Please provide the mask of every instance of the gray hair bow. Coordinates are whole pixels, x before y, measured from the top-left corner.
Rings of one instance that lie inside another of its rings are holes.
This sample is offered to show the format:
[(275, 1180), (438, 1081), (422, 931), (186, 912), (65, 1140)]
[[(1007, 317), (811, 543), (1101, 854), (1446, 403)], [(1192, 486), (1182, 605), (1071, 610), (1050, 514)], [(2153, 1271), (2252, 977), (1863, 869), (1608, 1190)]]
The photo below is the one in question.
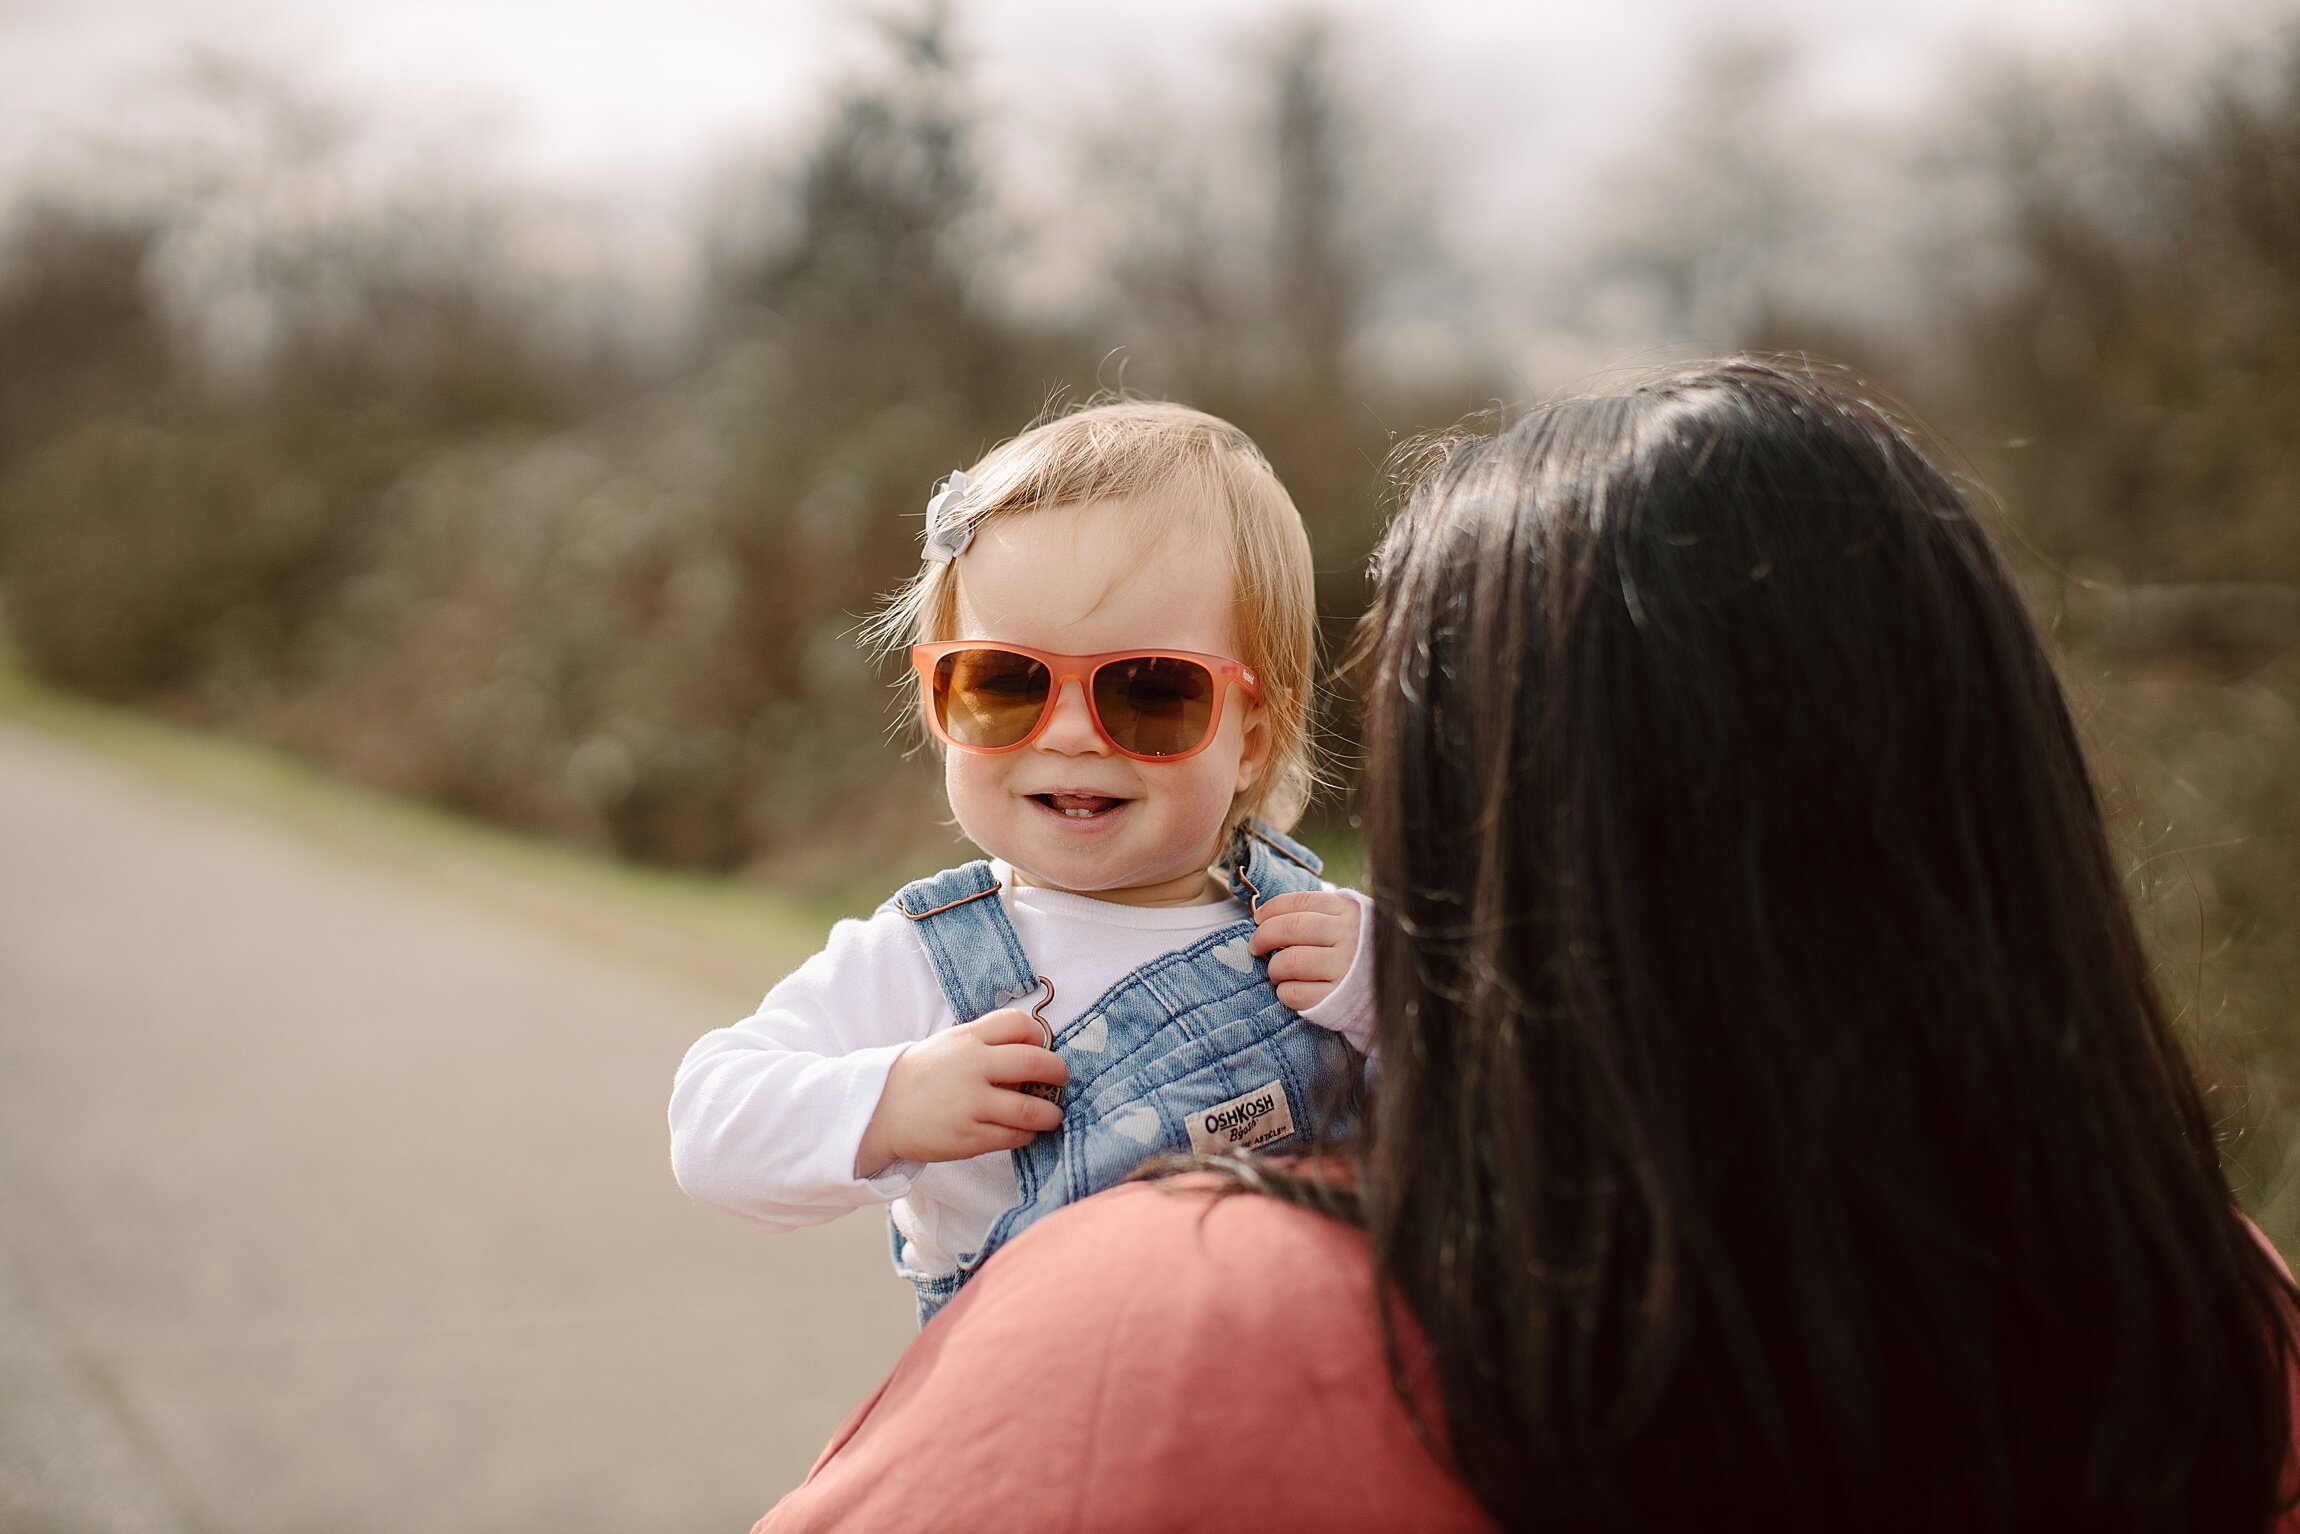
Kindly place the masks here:
[(942, 484), (927, 506), (924, 553), (926, 560), (947, 564), (966, 551), (973, 537), (972, 525), (954, 525), (954, 509), (967, 486), (964, 471), (954, 471)]

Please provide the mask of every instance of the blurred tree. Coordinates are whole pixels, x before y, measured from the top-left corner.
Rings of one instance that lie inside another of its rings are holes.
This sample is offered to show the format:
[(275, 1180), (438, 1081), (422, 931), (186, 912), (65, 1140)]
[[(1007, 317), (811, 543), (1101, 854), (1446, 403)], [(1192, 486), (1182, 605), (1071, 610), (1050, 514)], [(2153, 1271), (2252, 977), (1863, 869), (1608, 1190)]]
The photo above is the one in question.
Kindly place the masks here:
[[(212, 719), (229, 719), (298, 686), (303, 635), (340, 598), (399, 474), (443, 439), (572, 418), (569, 379), (547, 367), (500, 264), (471, 240), (473, 211), (422, 199), (379, 210), (341, 204), (334, 160), (349, 148), (291, 88), (264, 73), (204, 62), (189, 80), (216, 141), (202, 152), (174, 147), (141, 197), (75, 203), (60, 193), (14, 210), (0, 276), (0, 580), (13, 637), (33, 667), (98, 695), (155, 700)], [(247, 356), (226, 359), (212, 341), (230, 329), (264, 338)], [(196, 272), (214, 291), (169, 292), (169, 273)]]
[(1270, 61), (1275, 100), (1273, 142), (1276, 196), (1271, 292), (1276, 333), (1282, 348), (1278, 376), (1299, 391), (1329, 400), (1347, 397), (1354, 389), (1352, 350), (1358, 340), (1368, 297), (1365, 254), (1352, 237), (1349, 181), (1356, 166), (1347, 104), (1338, 80), (1333, 26), (1327, 18), (1310, 16), (1282, 38)]
[(167, 326), (154, 301), (146, 275), (158, 231), (150, 220), (134, 216), (109, 216), (56, 203), (36, 203), (17, 211), (0, 254), (0, 419), (0, 474), (36, 441), (55, 434), (69, 420), (120, 408), (125, 401), (147, 402), (168, 387), (177, 366)]
[(2018, 442), (2013, 451), (1989, 453), (2041, 547), (2059, 561), (2080, 558), (2110, 580), (2300, 582), (2300, 45), (2288, 45), (2265, 80), (2229, 69), (2191, 119), (2164, 121), (2124, 90), (2094, 90), (2055, 111), (2039, 109), (2039, 91), (2009, 86), (1994, 105), (1995, 143), (2019, 277), (1966, 321), (1971, 412), (1993, 423), (1985, 442)]
[(1130, 101), (1127, 119), (1087, 138), (1072, 209), (1096, 230), (1094, 265), (1107, 276), (1097, 329), (1126, 361), (1128, 380), (1234, 419), (1263, 447), (1302, 510), (1318, 557), (1320, 606), (1337, 636), (1364, 605), (1363, 568), (1389, 490), (1383, 469), (1400, 439), (1448, 424), (1494, 393), (1470, 336), (1460, 337), (1457, 363), (1435, 382), (1389, 368), (1374, 338), (1376, 318), (1399, 290), (1429, 278), (1437, 243), (1395, 183), (1426, 170), (1376, 156), (1375, 143), (1403, 144), (1351, 78), (1345, 30), (1315, 10), (1286, 21), (1251, 53), (1250, 112), (1231, 122), (1194, 104), (1190, 111)]
[[(21, 484), (49, 443), (71, 436), (89, 420), (121, 415), (148, 419), (162, 413), (176, 371), (172, 345), (145, 278), (157, 229), (142, 219), (109, 217), (53, 203), (20, 209), (0, 257), (0, 473), (0, 591), (36, 664), (61, 680), (104, 693), (166, 679), (185, 623), (196, 618), (173, 589), (92, 631), (56, 623), (54, 609), (68, 610), (89, 599), (86, 565), (118, 561), (116, 546), (124, 530), (108, 520), (79, 528), (69, 551), (47, 546), (41, 496), (28, 494)], [(153, 572), (172, 589), (180, 571)]]
[(1274, 214), (1267, 281), (1266, 363), (1238, 370), (1257, 387), (1237, 397), (1232, 408), (1266, 449), (1308, 520), (1322, 563), (1321, 611), (1353, 618), (1365, 600), (1359, 573), (1376, 527), (1381, 498), (1376, 473), (1392, 446), (1380, 406), (1361, 368), (1360, 349), (1371, 299), (1373, 234), (1361, 222), (1372, 196), (1363, 184), (1362, 123), (1342, 80), (1333, 23), (1313, 13), (1280, 35), (1265, 64), (1272, 103), (1269, 150)]
[(828, 819), (869, 812), (858, 800), (875, 784), (913, 810), (924, 806), (882, 762), (887, 699), (876, 669), (854, 649), (856, 620), (915, 567), (923, 507), (935, 481), (1025, 425), (1052, 398), (1092, 376), (1084, 351), (1013, 321), (977, 291), (990, 204), (976, 159), (977, 112), (952, 45), (947, 5), (879, 24), (887, 49), (878, 70), (840, 91), (802, 162), (790, 235), (769, 247), (722, 256), (715, 281), (716, 328), (729, 348), (755, 356), (755, 420), (727, 444), (730, 473), (719, 494), (723, 533), (736, 578), (734, 638), (704, 709), (745, 728), (745, 747), (716, 781), (644, 786), (627, 801), (617, 828), (627, 848), (703, 846), (700, 829), (672, 838), (662, 825), (673, 820), (719, 827), (705, 861), (724, 864), (818, 838)]
[(2300, 938), (2300, 443), (2300, 32), (2288, 28), (2272, 47), (2222, 62), (2175, 102), (2149, 102), (2150, 68), (2071, 84), (2030, 68), (1997, 79), (1975, 116), (1989, 126), (1982, 156), (1997, 189), (2009, 277), (1959, 303), (1930, 368), (1929, 403), (2003, 495), (2040, 614), (2057, 633), (2083, 699), (2135, 889), (2157, 939), (2161, 977), (2217, 1083), (2232, 1162), (2249, 1208), (2289, 1249), (2300, 1232)]
[(1736, 37), (1708, 49), (1696, 62), (1690, 89), (1661, 154), (1616, 182), (1613, 226), (1599, 247), (1600, 279), (1641, 289), (1651, 307), (1646, 334), (1692, 341), (1706, 351), (1743, 345), (1798, 301), (1794, 254), (1813, 234), (1815, 195), (1813, 158), (1787, 104), (1786, 90), (1798, 59), (1782, 41)]
[(827, 415), (837, 418), (897, 399), (958, 409), (1003, 346), (1003, 328), (972, 301), (966, 276), (970, 223), (982, 214), (985, 198), (974, 151), (975, 119), (962, 71), (952, 55), (947, 6), (934, 5), (910, 20), (880, 23), (889, 52), (882, 75), (852, 84), (835, 100), (799, 174), (796, 233), (784, 246), (723, 260), (718, 281), (723, 300), (772, 312)]
[(1899, 145), (1822, 116), (1798, 92), (1801, 53), (1781, 36), (1728, 34), (1700, 50), (1658, 144), (1618, 168), (1605, 187), (1593, 233), (1564, 282), (1563, 305), (1581, 315), (1581, 328), (1613, 341), (1704, 356), (1737, 350), (1803, 351), (1845, 362), (1888, 364), (1918, 312), (1910, 297), (1916, 263), (1906, 214), (1921, 186)]

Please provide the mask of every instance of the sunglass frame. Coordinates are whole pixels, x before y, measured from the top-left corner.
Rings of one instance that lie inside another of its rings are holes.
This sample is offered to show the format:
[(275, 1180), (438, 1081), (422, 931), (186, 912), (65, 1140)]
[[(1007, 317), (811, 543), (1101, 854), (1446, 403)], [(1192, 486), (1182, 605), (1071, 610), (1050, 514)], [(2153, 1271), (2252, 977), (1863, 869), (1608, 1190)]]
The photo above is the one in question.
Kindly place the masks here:
[[(1257, 703), (1263, 700), (1258, 677), (1252, 668), (1229, 657), (1173, 649), (1145, 648), (1081, 655), (1047, 651), (1003, 641), (949, 640), (914, 644), (908, 652), (920, 685), (921, 710), (931, 735), (946, 747), (981, 755), (1007, 754), (1028, 747), (1049, 729), (1066, 683), (1077, 680), (1095, 734), (1112, 750), (1132, 760), (1158, 764), (1181, 762), (1211, 746), (1218, 733), (1231, 684), (1235, 682)], [(1214, 679), (1214, 694), (1204, 732), (1197, 745), (1172, 754), (1147, 754), (1128, 749), (1115, 740), (1105, 726), (1094, 697), (1093, 677), (1101, 668), (1119, 661), (1172, 658), (1202, 665)], [(993, 650), (1021, 656), (1045, 666), (1051, 680), (1037, 720), (1025, 735), (1008, 745), (989, 747), (958, 741), (948, 732), (935, 706), (935, 670), (944, 657), (969, 650)]]

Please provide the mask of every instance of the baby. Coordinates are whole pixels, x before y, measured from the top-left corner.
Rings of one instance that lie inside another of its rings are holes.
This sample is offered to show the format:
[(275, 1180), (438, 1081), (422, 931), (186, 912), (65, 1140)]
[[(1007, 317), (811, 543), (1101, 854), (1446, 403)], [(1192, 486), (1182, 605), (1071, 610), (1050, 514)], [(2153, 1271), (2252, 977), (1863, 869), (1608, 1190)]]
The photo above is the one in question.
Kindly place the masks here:
[(1307, 798), (1314, 637), (1311, 552), (1297, 512), (1259, 451), (1229, 423), (1178, 406), (1122, 401), (1042, 423), (949, 480), (930, 506), (924, 564), (879, 620), (884, 636), (909, 639), (925, 726), (943, 751), (947, 797), (960, 829), (989, 857), (907, 885), (867, 920), (838, 922), (823, 950), (769, 992), (755, 1015), (699, 1039), (679, 1066), (670, 1109), (674, 1172), (689, 1194), (772, 1230), (822, 1223), (866, 1203), (890, 1202), (896, 1268), (917, 1287), (922, 1323), (1005, 1241), (1050, 1210), (1116, 1183), (1154, 1154), (1309, 1149), (1341, 1127), (1371, 1020), (1361, 898), (1322, 883), (1317, 858), (1281, 833)]

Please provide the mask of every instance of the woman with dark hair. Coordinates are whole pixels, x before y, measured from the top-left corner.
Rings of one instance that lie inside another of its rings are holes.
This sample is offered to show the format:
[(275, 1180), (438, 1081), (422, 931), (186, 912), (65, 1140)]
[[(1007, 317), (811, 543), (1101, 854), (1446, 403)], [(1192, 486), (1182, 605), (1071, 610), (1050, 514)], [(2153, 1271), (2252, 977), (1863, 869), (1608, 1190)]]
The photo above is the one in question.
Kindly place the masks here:
[(2035, 630), (1965, 491), (1885, 411), (1807, 371), (1736, 361), (1541, 409), (1498, 437), (1441, 451), (1384, 542), (1359, 651), (1368, 709), (1364, 789), (1379, 996), (1377, 1083), (1360, 1144), (1327, 1161), (1231, 1164), (1208, 1176), (1118, 1190), (1053, 1218), (985, 1268), (763, 1527), (1310, 1528), (2109, 1530), (2266, 1532), (2292, 1504), (2293, 1285), (2230, 1198), (2200, 1093), (2149, 976), (2068, 709)]

